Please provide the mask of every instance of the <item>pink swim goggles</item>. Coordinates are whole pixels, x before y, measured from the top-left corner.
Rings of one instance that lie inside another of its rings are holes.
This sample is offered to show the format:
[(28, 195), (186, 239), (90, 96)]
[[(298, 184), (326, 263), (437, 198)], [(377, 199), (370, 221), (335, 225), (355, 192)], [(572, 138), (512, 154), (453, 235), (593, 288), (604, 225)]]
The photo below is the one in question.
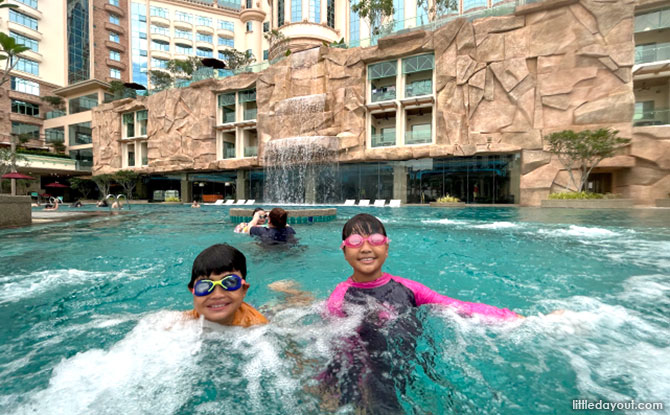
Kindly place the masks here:
[(370, 245), (375, 246), (380, 246), (390, 242), (391, 240), (386, 236), (378, 233), (374, 233), (366, 237), (364, 237), (358, 234), (353, 234), (346, 238), (341, 244), (340, 249), (342, 249), (346, 246), (352, 248), (359, 248), (363, 245), (365, 241), (368, 241)]

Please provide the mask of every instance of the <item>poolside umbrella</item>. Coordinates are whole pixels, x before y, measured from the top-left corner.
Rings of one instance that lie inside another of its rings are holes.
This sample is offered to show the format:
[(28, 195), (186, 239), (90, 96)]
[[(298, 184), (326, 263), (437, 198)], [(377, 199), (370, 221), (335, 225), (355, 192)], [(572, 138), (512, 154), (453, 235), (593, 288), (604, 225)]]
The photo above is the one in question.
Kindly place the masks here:
[(1, 176), (2, 179), (16, 179), (31, 180), (35, 180), (35, 178), (18, 172), (10, 172), (12, 173), (8, 173)]
[(123, 85), (127, 88), (135, 90), (144, 90), (148, 89), (146, 87), (142, 85), (137, 83), (132, 82), (130, 83), (124, 83)]
[(62, 184), (56, 181), (56, 182), (51, 183), (45, 186), (47, 188), (67, 188), (70, 186), (64, 185)]
[(201, 62), (205, 67), (209, 67), (215, 69), (226, 69), (226, 64), (222, 61), (218, 59), (212, 58), (205, 58), (201, 60)]

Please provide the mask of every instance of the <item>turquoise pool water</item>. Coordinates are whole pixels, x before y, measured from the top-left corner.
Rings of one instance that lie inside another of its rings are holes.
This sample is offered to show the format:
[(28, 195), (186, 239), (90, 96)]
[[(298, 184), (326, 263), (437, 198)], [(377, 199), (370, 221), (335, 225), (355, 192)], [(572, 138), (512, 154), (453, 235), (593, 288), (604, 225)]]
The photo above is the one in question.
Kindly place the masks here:
[[(79, 414), (159, 413), (165, 414), (289, 413), (352, 412), (352, 407), (330, 407), (315, 390), (316, 376), (332, 357), (331, 345), (354, 330), (356, 319), (331, 324), (322, 319), (323, 301), (338, 282), (349, 276), (350, 269), (338, 249), (342, 224), (360, 210), (376, 214), (385, 223), (392, 242), (385, 271), (419, 281), (440, 292), (456, 298), (507, 307), (529, 317), (522, 322), (502, 325), (462, 318), (444, 309), (426, 308), (420, 312), (425, 326), (418, 343), (413, 372), (406, 374), (406, 388), (396, 392), (407, 413), (563, 414), (571, 412), (573, 399), (664, 402), (664, 414), (670, 410), (670, 210), (581, 211), (522, 208), (437, 209), (414, 207), (391, 209), (338, 208), (338, 217), (332, 222), (295, 225), (301, 243), (294, 248), (266, 249), (245, 235), (233, 234), (227, 207), (133, 206), (130, 214), (1, 231), (0, 282), (0, 413)], [(250, 289), (246, 300), (256, 306), (275, 307), (282, 299), (266, 285), (280, 279), (295, 279), (318, 300), (312, 305), (271, 311), (272, 324), (262, 327), (217, 329), (192, 321), (182, 322), (178, 311), (190, 309), (191, 297), (186, 287), (194, 257), (208, 245), (227, 241), (248, 256)], [(561, 316), (542, 316), (555, 308), (568, 310)]]

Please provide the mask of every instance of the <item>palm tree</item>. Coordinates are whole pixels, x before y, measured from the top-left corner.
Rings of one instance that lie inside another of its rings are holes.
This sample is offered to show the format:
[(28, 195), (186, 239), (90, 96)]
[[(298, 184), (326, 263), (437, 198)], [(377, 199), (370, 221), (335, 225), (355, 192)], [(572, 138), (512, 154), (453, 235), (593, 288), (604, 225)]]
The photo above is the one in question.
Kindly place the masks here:
[[(18, 63), (18, 55), (30, 49), (30, 48), (22, 44), (18, 44), (14, 38), (4, 33), (0, 32), (0, 60), (6, 60), (5, 68), (0, 79), (0, 87), (10, 79), (10, 73)], [(1, 7), (10, 5), (0, 4)]]

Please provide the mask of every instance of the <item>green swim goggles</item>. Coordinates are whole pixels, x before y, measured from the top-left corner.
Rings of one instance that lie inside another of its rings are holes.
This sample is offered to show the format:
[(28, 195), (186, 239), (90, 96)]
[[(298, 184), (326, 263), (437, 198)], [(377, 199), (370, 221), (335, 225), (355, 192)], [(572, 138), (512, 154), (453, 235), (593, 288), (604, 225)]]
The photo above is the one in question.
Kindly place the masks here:
[(231, 274), (218, 281), (208, 280), (200, 280), (195, 283), (194, 288), (193, 294), (200, 297), (209, 295), (213, 292), (215, 287), (219, 285), (226, 291), (235, 291), (239, 289), (242, 285), (242, 278), (235, 274)]

